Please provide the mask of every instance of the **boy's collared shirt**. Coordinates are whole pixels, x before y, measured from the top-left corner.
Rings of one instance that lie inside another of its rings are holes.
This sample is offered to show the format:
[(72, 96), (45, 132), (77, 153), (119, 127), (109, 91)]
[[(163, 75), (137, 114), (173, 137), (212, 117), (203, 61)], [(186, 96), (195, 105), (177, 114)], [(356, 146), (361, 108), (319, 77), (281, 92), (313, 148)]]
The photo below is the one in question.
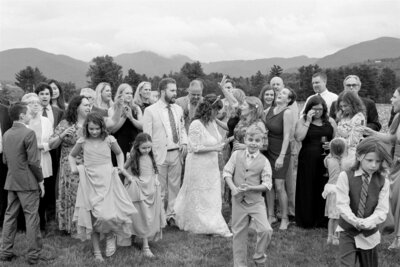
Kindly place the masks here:
[[(384, 185), (379, 194), (378, 203), (373, 213), (368, 217), (364, 219), (358, 218), (352, 211), (350, 207), (349, 186), (348, 178), (346, 172), (340, 172), (336, 186), (337, 190), (336, 196), (337, 202), (337, 207), (339, 211), (341, 217), (346, 221), (356, 227), (358, 221), (361, 220), (370, 225), (377, 225), (382, 223), (386, 220), (387, 214), (389, 210), (389, 183), (386, 178)], [(379, 231), (366, 238), (362, 233), (354, 237), (356, 247), (362, 249), (367, 250), (373, 248), (380, 243), (381, 236)], [(354, 172), (354, 177), (362, 175), (364, 171), (361, 169), (359, 169)], [(336, 231), (340, 232), (344, 231), (339, 225)], [(368, 176), (369, 182), (370, 182), (372, 176)]]
[[(261, 174), (261, 185), (264, 185), (269, 191), (272, 187), (272, 171), (271, 166), (268, 160), (269, 159), (265, 159), (265, 164), (263, 170)], [(237, 160), (237, 155), (240, 150), (238, 151), (234, 151), (231, 156), (231, 157), (225, 166), (223, 172), (223, 176), (225, 180), (228, 177), (232, 178), (235, 168)], [(253, 160), (261, 153), (258, 151), (252, 154), (248, 152), (247, 148), (246, 150), (246, 166), (250, 165)]]

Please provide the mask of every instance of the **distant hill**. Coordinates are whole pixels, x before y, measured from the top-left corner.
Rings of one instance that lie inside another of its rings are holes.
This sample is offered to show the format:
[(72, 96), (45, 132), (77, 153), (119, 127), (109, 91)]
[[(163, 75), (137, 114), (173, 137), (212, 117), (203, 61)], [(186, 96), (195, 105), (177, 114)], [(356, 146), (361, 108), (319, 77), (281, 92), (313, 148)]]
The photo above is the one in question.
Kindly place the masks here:
[(281, 66), (284, 70), (299, 67), (305, 65), (313, 64), (319, 59), (315, 58), (309, 58), (306, 56), (297, 56), (299, 57), (285, 58), (279, 57), (262, 59), (250, 60), (243, 60), (223, 61), (207, 63), (202, 63), (203, 68), (205, 73), (218, 72), (231, 75), (235, 77), (243, 76), (244, 77), (248, 77), (255, 74), (259, 70), (264, 74), (269, 74), (270, 69), (273, 65), (277, 65)]
[(0, 80), (15, 80), (15, 74), (28, 66), (38, 67), (47, 78), (52, 78), (65, 82), (72, 81), (79, 87), (86, 85), (86, 77), (85, 77), (89, 64), (83, 61), (74, 59), (64, 55), (57, 55), (45, 52), (35, 48), (22, 48), (18, 49), (13, 49), (2, 51), (0, 53)]
[(376, 39), (359, 43), (340, 50), (335, 53), (331, 55), (326, 56), (320, 59), (316, 62), (320, 67), (325, 68), (329, 68), (342, 66), (347, 65), (352, 63), (363, 62), (369, 60), (388, 58), (395, 58), (400, 57), (400, 38), (384, 37), (380, 38)]
[(180, 55), (176, 55), (169, 58), (159, 55), (153, 52), (147, 51), (142, 51), (135, 53), (127, 53), (119, 55), (114, 57), (114, 61), (118, 64), (122, 66), (125, 74), (127, 73), (130, 68), (134, 69), (136, 73), (145, 74), (149, 76), (168, 74), (172, 71), (173, 72), (179, 72), (182, 66), (187, 62), (193, 63), (193, 60), (186, 56)]
[[(400, 38), (383, 37), (377, 39), (356, 44), (343, 49), (333, 54), (320, 59), (303, 56), (288, 58), (283, 58), (279, 57), (251, 60), (242, 60), (222, 61), (206, 63), (202, 63), (203, 68), (205, 73), (218, 72), (227, 74), (237, 77), (248, 77), (255, 74), (259, 69), (263, 74), (267, 74), (273, 65), (279, 65), (283, 68), (285, 72), (296, 72), (299, 67), (303, 65), (316, 64), (324, 68), (333, 67), (337, 67), (354, 63), (361, 63), (369, 60), (373, 63), (375, 59), (387, 59), (400, 57)], [(86, 86), (87, 79), (85, 76), (90, 63), (79, 60), (63, 55), (58, 55), (32, 48), (8, 49), (0, 52), (0, 80), (15, 81), (15, 74), (27, 66), (38, 67), (46, 77), (56, 79), (65, 82), (73, 82), (79, 87)], [(122, 54), (114, 57), (115, 62), (123, 67), (124, 74), (132, 67), (137, 73), (144, 74), (151, 76), (167, 74), (171, 72), (179, 72), (184, 63), (195, 61), (184, 55), (177, 55), (170, 57), (165, 57), (149, 51), (143, 51), (139, 52)]]

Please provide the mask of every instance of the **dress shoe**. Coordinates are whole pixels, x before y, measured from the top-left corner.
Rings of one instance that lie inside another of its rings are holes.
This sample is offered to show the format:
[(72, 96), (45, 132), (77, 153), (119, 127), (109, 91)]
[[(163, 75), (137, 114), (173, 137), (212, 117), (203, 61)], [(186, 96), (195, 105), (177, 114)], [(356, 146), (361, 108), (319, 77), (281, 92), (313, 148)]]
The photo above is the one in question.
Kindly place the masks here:
[(167, 220), (167, 224), (171, 227), (176, 227), (177, 228), (176, 222), (175, 222), (174, 218), (169, 218), (171, 219)]
[(14, 259), (17, 258), (17, 255), (13, 254), (12, 255), (4, 257), (0, 257), (0, 262), (10, 262)]

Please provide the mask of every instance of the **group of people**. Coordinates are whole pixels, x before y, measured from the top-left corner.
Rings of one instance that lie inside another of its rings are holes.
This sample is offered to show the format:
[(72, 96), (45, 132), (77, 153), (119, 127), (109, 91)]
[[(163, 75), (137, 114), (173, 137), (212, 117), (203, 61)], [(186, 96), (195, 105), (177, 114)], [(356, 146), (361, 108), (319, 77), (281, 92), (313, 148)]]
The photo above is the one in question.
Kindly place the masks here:
[[(16, 229), (17, 216), (21, 205), (25, 216), (27, 236), (29, 242), (28, 263), (34, 264), (40, 259), (41, 243), (41, 230), (46, 230), (47, 221), (55, 220), (59, 230), (82, 240), (92, 239), (95, 260), (103, 261), (99, 243), (101, 234), (106, 236), (106, 257), (112, 256), (118, 246), (131, 246), (131, 235), (143, 239), (142, 252), (147, 257), (154, 257), (148, 242), (162, 237), (162, 229), (167, 225), (198, 234), (211, 234), (227, 238), (233, 237), (234, 266), (247, 266), (247, 234), (250, 227), (257, 232), (257, 241), (253, 257), (255, 263), (261, 265), (266, 262), (266, 250), (272, 236), (272, 226), (280, 221), (278, 229), (285, 232), (293, 221), (302, 228), (328, 227), (327, 244), (340, 245), (342, 264), (353, 266), (358, 257), (363, 266), (375, 266), (377, 259), (376, 246), (381, 238), (377, 226), (384, 222), (390, 209), (394, 216), (396, 237), (390, 248), (400, 248), (400, 223), (399, 182), (395, 180), (399, 176), (400, 104), (400, 88), (396, 89), (392, 98), (394, 118), (389, 133), (380, 133), (381, 126), (374, 101), (358, 96), (362, 81), (355, 75), (348, 75), (343, 82), (344, 90), (339, 96), (327, 90), (327, 74), (320, 72), (313, 75), (312, 83), (315, 94), (309, 97), (300, 112), (294, 91), (285, 87), (282, 78), (274, 77), (261, 91), (259, 97), (248, 96), (229, 79), (224, 76), (219, 85), (223, 95), (211, 94), (203, 96), (203, 82), (197, 78), (190, 83), (187, 96), (177, 98), (177, 84), (173, 78), (163, 78), (158, 85), (159, 100), (151, 99), (151, 82), (141, 82), (135, 90), (128, 84), (119, 85), (113, 100), (110, 83), (102, 82), (94, 89), (84, 88), (66, 104), (62, 96), (62, 89), (56, 80), (39, 84), (33, 93), (29, 93), (8, 109), (1, 105), (0, 120), (2, 141), (0, 146), (5, 164), (1, 166), (2, 193), (0, 220), (3, 226), (3, 239), (0, 255), (0, 260), (11, 260), (15, 255), (12, 250)], [(222, 214), (223, 195), (232, 209), (226, 222)], [(386, 176), (394, 181), (391, 187), (392, 195), (389, 206), (389, 185)], [(389, 153), (383, 143), (394, 145), (393, 156)]]

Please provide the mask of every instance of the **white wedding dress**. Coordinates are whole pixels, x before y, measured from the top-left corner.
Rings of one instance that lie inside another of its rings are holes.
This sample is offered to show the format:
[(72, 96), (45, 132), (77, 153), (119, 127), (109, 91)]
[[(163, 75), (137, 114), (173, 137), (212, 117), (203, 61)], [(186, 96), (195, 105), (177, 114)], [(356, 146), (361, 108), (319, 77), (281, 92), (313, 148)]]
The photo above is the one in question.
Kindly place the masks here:
[(191, 124), (189, 130), (189, 152), (187, 156), (183, 184), (177, 197), (174, 209), (175, 211), (175, 220), (177, 225), (181, 230), (188, 231), (198, 234), (215, 234), (227, 237), (232, 235), (230, 232), (221, 212), (222, 205), (221, 188), (221, 180), (218, 162), (218, 152), (212, 152), (196, 153), (200, 148), (217, 145), (223, 141), (219, 133), (215, 122), (209, 123), (206, 127), (198, 120), (194, 120)]

